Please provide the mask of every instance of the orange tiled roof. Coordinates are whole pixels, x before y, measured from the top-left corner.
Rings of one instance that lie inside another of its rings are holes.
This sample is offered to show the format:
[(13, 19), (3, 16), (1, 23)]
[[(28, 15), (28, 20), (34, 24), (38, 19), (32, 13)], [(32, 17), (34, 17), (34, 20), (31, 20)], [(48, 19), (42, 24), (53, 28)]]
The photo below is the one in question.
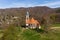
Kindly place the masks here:
[(38, 24), (40, 23), (36, 20), (34, 21)]
[(25, 23), (32, 24), (39, 24), (39, 22), (33, 18), (25, 21), (27, 22)]

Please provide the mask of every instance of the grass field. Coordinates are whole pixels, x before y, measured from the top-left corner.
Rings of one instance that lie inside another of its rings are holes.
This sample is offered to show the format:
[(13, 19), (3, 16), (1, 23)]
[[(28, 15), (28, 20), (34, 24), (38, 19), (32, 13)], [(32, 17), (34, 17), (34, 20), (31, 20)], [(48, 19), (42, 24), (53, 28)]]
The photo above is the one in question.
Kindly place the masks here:
[[(35, 31), (29, 30), (24, 30), (23, 32), (18, 35), (19, 36), (17, 40), (60, 40), (60, 31), (51, 31), (48, 33), (39, 33)], [(0, 39), (2, 36), (2, 34), (0, 34)]]
[[(18, 36), (17, 40), (60, 40), (60, 29), (54, 30), (50, 30), (47, 32), (45, 32), (41, 30), (40, 29), (38, 33), (36, 30), (26, 29), (22, 28), (20, 32), (19, 32), (17, 36)], [(0, 39), (3, 35), (3, 32), (1, 30), (0, 33)]]
[(0, 39), (3, 35), (3, 32), (4, 31), (0, 30)]
[(60, 27), (60, 24), (58, 23), (54, 24), (53, 23), (52, 27)]
[(49, 33), (46, 33), (42, 32), (44, 33), (39, 32), (39, 33), (36, 31), (29, 30), (25, 30), (20, 34), (21, 36), (22, 37), (19, 39), (25, 40), (60, 40), (60, 30), (54, 30), (47, 32)]

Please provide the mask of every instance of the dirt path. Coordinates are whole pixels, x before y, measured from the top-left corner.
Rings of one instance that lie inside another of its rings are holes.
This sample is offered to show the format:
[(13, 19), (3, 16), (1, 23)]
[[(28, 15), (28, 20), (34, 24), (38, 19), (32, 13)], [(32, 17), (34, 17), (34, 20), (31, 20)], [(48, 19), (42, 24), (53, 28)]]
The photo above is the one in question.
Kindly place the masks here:
[(51, 27), (51, 29), (60, 29), (60, 27)]

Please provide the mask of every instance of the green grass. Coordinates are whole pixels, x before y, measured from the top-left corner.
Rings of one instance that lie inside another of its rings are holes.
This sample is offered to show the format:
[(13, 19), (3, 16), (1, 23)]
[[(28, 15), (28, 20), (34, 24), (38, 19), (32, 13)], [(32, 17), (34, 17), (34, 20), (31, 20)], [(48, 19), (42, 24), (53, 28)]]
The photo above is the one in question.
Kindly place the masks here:
[[(37, 30), (26, 29), (22, 29), (22, 27), (20, 32), (18, 32), (17, 39), (18, 40), (60, 40), (60, 29), (58, 30), (51, 30), (46, 33), (47, 32), (41, 32), (44, 30), (39, 30), (39, 32), (35, 31)], [(0, 35), (1, 37), (1, 33)]]
[(0, 30), (0, 39), (3, 35), (3, 30)]
[(28, 30), (24, 30), (21, 34), (18, 35), (20, 35), (20, 39), (18, 40), (60, 40), (60, 31), (56, 30), (58, 31), (53, 30), (48, 32), (49, 33), (40, 33), (42, 32), (38, 33), (37, 31), (32, 31), (34, 30), (26, 29)]
[(60, 27), (60, 24), (58, 23), (54, 24), (53, 23), (52, 27)]
[(21, 35), (24, 37), (24, 40), (39, 40), (40, 39), (40, 35), (36, 32), (29, 30), (24, 31)]

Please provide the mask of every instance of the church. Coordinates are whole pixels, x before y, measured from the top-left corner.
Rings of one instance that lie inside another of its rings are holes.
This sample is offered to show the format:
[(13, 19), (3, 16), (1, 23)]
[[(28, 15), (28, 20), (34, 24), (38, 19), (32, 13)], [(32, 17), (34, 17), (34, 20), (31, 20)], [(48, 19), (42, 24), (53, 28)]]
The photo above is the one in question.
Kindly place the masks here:
[(41, 27), (39, 22), (32, 17), (32, 19), (31, 17), (30, 19), (29, 12), (27, 12), (26, 17), (26, 27), (29, 28), (33, 29), (38, 28), (40, 29)]

